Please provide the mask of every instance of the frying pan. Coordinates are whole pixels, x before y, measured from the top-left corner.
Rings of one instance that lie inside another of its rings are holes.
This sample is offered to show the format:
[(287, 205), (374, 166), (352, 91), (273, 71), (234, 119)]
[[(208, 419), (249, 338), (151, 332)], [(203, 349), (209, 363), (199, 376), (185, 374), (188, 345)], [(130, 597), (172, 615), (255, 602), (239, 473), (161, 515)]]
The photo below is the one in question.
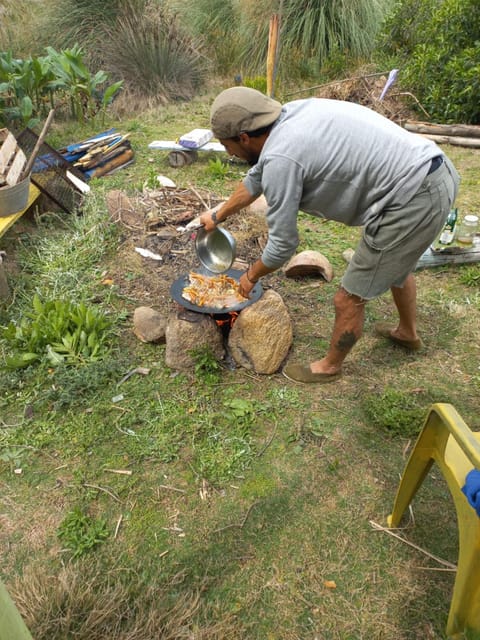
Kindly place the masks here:
[[(185, 274), (173, 282), (170, 291), (173, 299), (183, 307), (189, 310), (201, 313), (212, 314), (216, 315), (235, 311), (239, 311), (260, 299), (263, 293), (263, 289), (259, 281), (250, 292), (250, 297), (244, 301), (230, 307), (215, 307), (199, 306), (194, 304), (182, 297), (182, 291), (189, 283), (189, 275)], [(242, 270), (234, 269), (230, 269), (224, 274), (238, 281), (243, 272)], [(208, 274), (211, 275), (218, 275), (216, 274)]]

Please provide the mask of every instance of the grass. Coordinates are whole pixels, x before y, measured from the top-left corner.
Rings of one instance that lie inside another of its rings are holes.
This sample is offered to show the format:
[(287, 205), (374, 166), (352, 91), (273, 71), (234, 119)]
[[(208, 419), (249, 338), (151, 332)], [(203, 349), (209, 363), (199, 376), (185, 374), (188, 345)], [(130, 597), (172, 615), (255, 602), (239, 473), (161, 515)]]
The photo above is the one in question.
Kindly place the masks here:
[[(451, 401), (474, 430), (478, 428), (479, 291), (476, 266), (442, 267), (418, 272), (419, 325), (428, 350), (423, 354), (406, 354), (373, 335), (373, 323), (396, 315), (388, 295), (367, 304), (364, 338), (355, 347), (339, 383), (312, 388), (292, 385), (280, 375), (259, 376), (245, 370), (222, 370), (207, 351), (196, 352), (193, 372), (178, 375), (164, 366), (164, 345), (143, 344), (131, 335), (131, 311), (142, 303), (132, 287), (125, 291), (120, 271), (142, 277), (141, 269), (119, 260), (124, 239), (105, 214), (104, 195), (113, 188), (136, 194), (155, 169), (185, 186), (192, 184), (225, 196), (246, 169), (233, 163), (224, 177), (211, 168), (209, 155), (178, 171), (169, 167), (164, 154), (147, 149), (149, 140), (172, 137), (208, 122), (208, 97), (181, 104), (111, 124), (131, 132), (137, 162), (124, 171), (92, 183), (93, 194), (81, 217), (45, 213), (33, 224), (21, 219), (0, 242), (6, 252), (14, 301), (0, 309), (0, 325), (23, 317), (35, 294), (94, 304), (116, 320), (107, 355), (101, 361), (76, 367), (39, 365), (0, 373), (0, 543), (10, 551), (1, 558), (0, 573), (36, 639), (72, 638), (250, 640), (325, 640), (442, 639), (454, 580), (452, 574), (429, 570), (437, 566), (421, 553), (371, 528), (371, 520), (385, 525), (405, 457), (432, 400)], [(268, 281), (285, 299), (296, 330), (291, 357), (307, 359), (326, 349), (333, 320), (331, 300), (345, 266), (341, 253), (354, 245), (359, 231), (301, 216), (301, 249), (320, 249), (334, 265), (335, 277), (330, 284), (288, 280), (275, 273)], [(440, 473), (433, 469), (414, 502), (415, 523), (407, 522), (403, 535), (422, 548), (455, 563), (458, 537), (452, 502)], [(457, 203), (460, 211), (476, 212), (480, 152), (446, 148), (466, 178)], [(52, 134), (59, 144), (88, 137), (92, 131), (54, 127)], [(145, 367), (149, 374), (123, 377), (136, 367)], [(104, 285), (105, 273), (118, 275), (112, 284)]]

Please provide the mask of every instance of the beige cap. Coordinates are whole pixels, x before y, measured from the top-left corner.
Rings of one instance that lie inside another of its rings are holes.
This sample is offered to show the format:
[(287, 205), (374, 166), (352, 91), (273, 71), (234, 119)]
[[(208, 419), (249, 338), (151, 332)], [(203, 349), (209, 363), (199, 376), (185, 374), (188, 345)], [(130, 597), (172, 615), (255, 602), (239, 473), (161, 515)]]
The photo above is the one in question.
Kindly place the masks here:
[(282, 107), (280, 103), (258, 91), (247, 87), (232, 87), (220, 93), (212, 104), (210, 117), (211, 121), (211, 128), (215, 136), (220, 139), (228, 139), (239, 135), (241, 131), (249, 132), (270, 125), (279, 117)]

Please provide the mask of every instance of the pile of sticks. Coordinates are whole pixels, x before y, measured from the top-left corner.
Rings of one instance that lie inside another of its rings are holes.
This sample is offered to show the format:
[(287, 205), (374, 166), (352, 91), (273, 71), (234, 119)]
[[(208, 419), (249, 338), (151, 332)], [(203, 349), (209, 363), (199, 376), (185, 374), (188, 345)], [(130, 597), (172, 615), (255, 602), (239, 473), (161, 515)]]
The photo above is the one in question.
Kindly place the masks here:
[(83, 173), (87, 179), (96, 178), (103, 176), (128, 165), (134, 160), (134, 152), (128, 139), (128, 134), (123, 135), (118, 133), (113, 129), (80, 142), (72, 144), (58, 151), (69, 162)]

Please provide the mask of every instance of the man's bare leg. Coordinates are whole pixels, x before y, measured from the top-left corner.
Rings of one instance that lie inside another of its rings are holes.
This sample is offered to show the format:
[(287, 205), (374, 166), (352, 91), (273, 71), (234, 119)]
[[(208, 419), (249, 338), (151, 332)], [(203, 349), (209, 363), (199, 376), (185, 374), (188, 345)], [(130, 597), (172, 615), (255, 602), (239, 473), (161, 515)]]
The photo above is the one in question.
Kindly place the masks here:
[(413, 274), (410, 274), (405, 282), (403, 287), (391, 287), (393, 299), (399, 314), (399, 322), (397, 328), (391, 330), (392, 335), (403, 340), (413, 341), (418, 339), (416, 324), (416, 283)]
[(344, 360), (358, 340), (362, 334), (365, 312), (365, 305), (366, 301), (354, 295), (349, 294), (345, 289), (340, 288), (335, 295), (334, 299), (335, 311), (335, 320), (329, 349), (325, 357), (320, 360), (312, 362), (310, 366), (313, 373), (319, 373), (334, 374), (340, 372)]

